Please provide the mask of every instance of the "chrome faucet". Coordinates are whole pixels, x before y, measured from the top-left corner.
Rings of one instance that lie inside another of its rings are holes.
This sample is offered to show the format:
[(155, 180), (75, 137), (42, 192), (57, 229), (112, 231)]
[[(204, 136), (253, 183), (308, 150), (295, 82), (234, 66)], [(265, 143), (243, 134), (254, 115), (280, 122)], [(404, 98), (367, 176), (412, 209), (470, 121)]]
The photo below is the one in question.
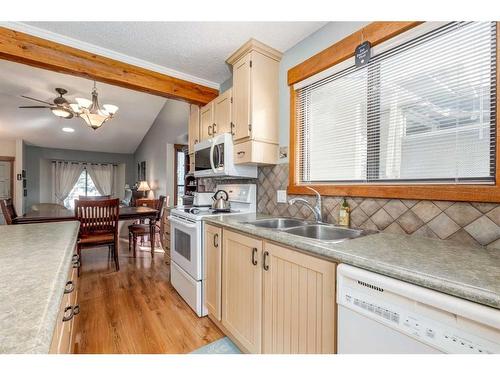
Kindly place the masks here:
[(291, 205), (298, 202), (303, 204), (309, 208), (314, 214), (316, 222), (321, 223), (323, 222), (322, 215), (322, 201), (320, 193), (314, 189), (310, 187), (306, 186), (309, 190), (313, 191), (316, 195), (316, 202), (315, 206), (313, 206), (306, 200), (302, 198), (293, 198), (288, 201), (288, 204)]

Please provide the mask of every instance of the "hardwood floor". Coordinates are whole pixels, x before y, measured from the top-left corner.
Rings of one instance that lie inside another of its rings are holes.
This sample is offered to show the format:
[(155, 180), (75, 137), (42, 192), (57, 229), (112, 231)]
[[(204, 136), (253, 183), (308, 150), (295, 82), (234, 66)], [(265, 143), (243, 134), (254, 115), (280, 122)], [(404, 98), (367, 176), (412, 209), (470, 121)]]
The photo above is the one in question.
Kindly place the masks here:
[(104, 353), (108, 354), (123, 353), (133, 354), (160, 353), (188, 353), (225, 335), (207, 318), (198, 318), (172, 287), (169, 281), (169, 267), (165, 262), (163, 252), (156, 252), (154, 260), (150, 257), (149, 248), (137, 249), (137, 258), (133, 258), (126, 241), (120, 241), (120, 271), (116, 272), (112, 259), (108, 257), (107, 249), (87, 249), (82, 252), (83, 265), (78, 288), (81, 311), (76, 321), (74, 353)]

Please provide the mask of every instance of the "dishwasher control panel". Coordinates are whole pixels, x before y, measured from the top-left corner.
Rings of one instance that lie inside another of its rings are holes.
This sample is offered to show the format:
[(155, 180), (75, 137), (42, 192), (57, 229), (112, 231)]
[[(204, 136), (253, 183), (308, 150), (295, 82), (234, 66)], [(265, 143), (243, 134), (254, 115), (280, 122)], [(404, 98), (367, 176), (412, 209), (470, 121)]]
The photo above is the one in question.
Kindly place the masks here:
[(392, 302), (398, 298), (391, 298), (390, 292), (380, 289), (377, 295), (363, 292), (363, 288), (355, 288), (344, 285), (338, 288), (338, 303), (348, 308), (405, 334), (440, 350), (447, 353), (468, 354), (475, 354), (500, 353), (500, 343), (496, 343), (465, 331), (459, 327), (437, 321), (429, 318)]

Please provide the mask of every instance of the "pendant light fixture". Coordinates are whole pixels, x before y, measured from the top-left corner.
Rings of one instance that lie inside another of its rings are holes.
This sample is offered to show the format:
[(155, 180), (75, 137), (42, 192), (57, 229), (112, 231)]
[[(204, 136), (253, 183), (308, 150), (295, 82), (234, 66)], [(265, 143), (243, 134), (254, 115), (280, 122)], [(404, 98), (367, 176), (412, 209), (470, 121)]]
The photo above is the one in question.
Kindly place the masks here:
[(102, 109), (100, 106), (98, 100), (98, 95), (96, 87), (96, 83), (94, 80), (94, 85), (92, 93), (92, 99), (90, 100), (83, 98), (76, 98), (77, 104), (70, 104), (71, 108), (75, 114), (83, 119), (88, 126), (95, 130), (101, 127), (104, 123), (110, 119), (112, 119), (118, 110), (117, 106), (110, 104), (104, 104)]

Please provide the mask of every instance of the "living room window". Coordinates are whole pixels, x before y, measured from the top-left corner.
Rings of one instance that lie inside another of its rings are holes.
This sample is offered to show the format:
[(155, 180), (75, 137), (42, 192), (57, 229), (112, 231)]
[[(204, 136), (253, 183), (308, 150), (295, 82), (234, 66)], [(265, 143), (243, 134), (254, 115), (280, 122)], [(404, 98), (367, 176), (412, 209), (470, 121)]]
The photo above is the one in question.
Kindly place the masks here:
[(357, 68), (352, 57), (324, 71), (293, 85), (295, 101), (295, 141), (294, 185), (352, 185), (373, 186), (459, 184), (492, 185), (496, 184), (497, 80), (497, 24), (493, 22), (453, 22), (445, 24), (420, 26), (385, 42), (373, 49), (374, 54), (366, 65)]
[(74, 209), (74, 201), (80, 197), (78, 196), (100, 196), (100, 195), (90, 175), (85, 167), (82, 171), (79, 177), (73, 188), (64, 201), (64, 206), (70, 209)]

